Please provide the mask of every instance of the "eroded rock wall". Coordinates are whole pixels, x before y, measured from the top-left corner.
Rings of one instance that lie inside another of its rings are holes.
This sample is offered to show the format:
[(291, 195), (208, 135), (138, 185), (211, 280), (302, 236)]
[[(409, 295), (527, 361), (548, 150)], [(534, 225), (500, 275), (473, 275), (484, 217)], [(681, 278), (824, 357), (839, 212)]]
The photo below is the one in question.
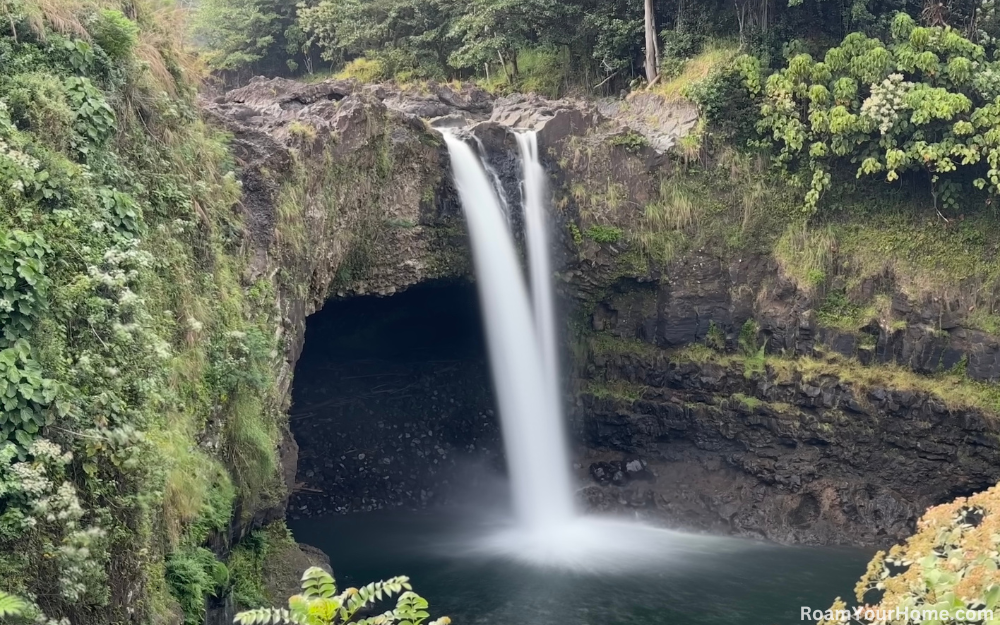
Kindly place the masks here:
[[(884, 544), (906, 536), (924, 506), (984, 488), (1000, 478), (992, 415), (971, 406), (957, 407), (930, 391), (859, 382), (848, 375), (804, 375), (794, 363), (834, 353), (851, 359), (840, 373), (871, 363), (895, 363), (924, 375), (962, 365), (973, 380), (995, 381), (1000, 375), (1000, 344), (994, 336), (964, 327), (961, 302), (931, 297), (913, 299), (897, 289), (891, 303), (896, 323), (835, 330), (818, 323), (819, 294), (801, 289), (766, 248), (724, 246), (683, 234), (691, 225), (681, 214), (648, 241), (626, 235), (649, 227), (649, 209), (677, 200), (668, 183), (690, 156), (663, 153), (694, 121), (686, 110), (661, 115), (673, 126), (665, 131), (646, 114), (657, 103), (553, 103), (520, 96), (498, 103), (480, 92), (433, 87), (417, 95), (386, 87), (334, 81), (309, 86), (282, 80), (257, 80), (208, 107), (234, 135), (234, 149), (243, 164), (244, 205), (252, 231), (253, 277), (271, 276), (279, 292), (286, 340), (285, 389), (302, 347), (306, 317), (332, 298), (391, 294), (426, 281), (470, 276), (463, 220), (448, 171), (448, 156), (429, 119), (445, 127), (478, 122), (474, 130), (512, 205), (519, 203), (517, 148), (508, 124), (539, 128), (541, 151), (554, 193), (555, 245), (567, 341), (575, 345), (568, 383), (573, 395), (581, 494), (594, 508), (638, 511), (668, 524), (761, 536), (783, 542)], [(324, 501), (321, 510), (344, 511), (418, 502), (434, 485), (434, 472), (413, 479), (370, 463), (404, 450), (392, 448), (408, 430), (371, 440), (376, 450), (308, 460), (321, 490), (342, 488), (346, 494)], [(754, 368), (726, 356), (740, 350), (739, 334), (748, 318), (756, 321), (760, 346), (785, 359), (782, 370)], [(711, 340), (716, 341), (717, 361), (694, 362), (682, 349)], [(294, 489), (295, 444), (289, 439), (285, 456), (289, 488)], [(893, 291), (891, 275), (860, 287)], [(402, 491), (374, 484), (402, 479)], [(426, 386), (459, 384), (428, 376)], [(629, 114), (644, 121), (627, 129)]]

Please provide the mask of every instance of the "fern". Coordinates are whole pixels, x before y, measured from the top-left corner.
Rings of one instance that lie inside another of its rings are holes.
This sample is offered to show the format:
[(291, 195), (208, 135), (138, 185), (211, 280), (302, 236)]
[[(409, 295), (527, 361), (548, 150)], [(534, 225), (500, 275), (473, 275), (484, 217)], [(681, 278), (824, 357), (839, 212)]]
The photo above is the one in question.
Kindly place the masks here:
[(12, 617), (23, 616), (29, 608), (28, 603), (16, 596), (0, 591), (0, 618), (7, 617)]
[(305, 625), (308, 621), (300, 615), (293, 613), (287, 609), (269, 608), (258, 608), (258, 609), (242, 612), (236, 615), (234, 622), (240, 625), (281, 625), (288, 624)]
[(301, 581), (302, 593), (306, 598), (319, 597), (329, 598), (334, 596), (337, 590), (335, 581), (332, 576), (322, 569), (318, 567), (310, 567), (303, 575)]
[[(262, 608), (238, 613), (233, 621), (239, 625), (347, 625), (422, 625), (429, 617), (428, 602), (412, 591), (408, 576), (400, 576), (377, 582), (370, 583), (360, 588), (349, 588), (338, 594), (336, 583), (332, 575), (317, 567), (311, 567), (302, 575), (302, 593), (289, 598), (288, 608)], [(394, 609), (359, 620), (353, 620), (358, 612), (399, 594)], [(449, 625), (451, 620), (447, 617), (442, 617), (428, 625)]]

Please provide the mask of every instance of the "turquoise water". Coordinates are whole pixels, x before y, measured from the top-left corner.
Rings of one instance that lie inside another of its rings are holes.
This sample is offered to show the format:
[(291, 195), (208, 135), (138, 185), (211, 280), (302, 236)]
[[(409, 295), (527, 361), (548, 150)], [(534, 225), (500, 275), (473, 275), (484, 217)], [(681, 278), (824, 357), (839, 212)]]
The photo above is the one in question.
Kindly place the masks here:
[[(595, 562), (590, 573), (529, 566), (503, 557), (474, 552), (475, 534), (483, 528), (471, 528), (468, 520), (444, 513), (380, 512), (289, 522), (297, 540), (322, 548), (330, 557), (341, 588), (405, 573), (411, 578), (415, 590), (430, 601), (433, 616), (448, 615), (456, 625), (780, 625), (808, 622), (800, 619), (801, 605), (826, 610), (836, 596), (852, 597), (854, 585), (872, 554), (864, 550), (778, 546), (754, 541), (670, 533), (662, 556)], [(650, 550), (664, 549), (651, 543)]]

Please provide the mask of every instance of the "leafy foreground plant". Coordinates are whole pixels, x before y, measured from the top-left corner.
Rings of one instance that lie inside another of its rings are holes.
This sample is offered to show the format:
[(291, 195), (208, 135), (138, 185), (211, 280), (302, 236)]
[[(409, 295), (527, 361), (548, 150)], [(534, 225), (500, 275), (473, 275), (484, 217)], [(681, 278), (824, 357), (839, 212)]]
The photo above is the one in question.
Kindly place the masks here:
[(22, 615), (28, 610), (28, 604), (18, 597), (0, 591), (0, 618), (7, 617), (16, 617)]
[[(427, 601), (412, 591), (408, 577), (401, 576), (382, 581), (370, 583), (362, 588), (349, 588), (338, 594), (334, 578), (319, 567), (309, 567), (302, 576), (302, 593), (289, 598), (288, 608), (263, 608), (242, 612), (236, 615), (234, 622), (240, 625), (274, 625), (287, 623), (305, 625), (339, 625), (349, 623), (360, 625), (419, 625), (429, 618)], [(378, 602), (392, 597), (399, 594), (395, 608), (380, 614), (355, 621), (355, 617), (362, 609), (374, 606)], [(452, 621), (447, 617), (441, 617), (427, 625), (448, 625)]]
[[(962, 623), (999, 623), (1000, 610), (1000, 486), (995, 486), (987, 491), (928, 509), (918, 524), (918, 531), (903, 544), (892, 547), (888, 553), (880, 550), (869, 564), (866, 572), (856, 586), (856, 597), (862, 608), (850, 611), (839, 597), (819, 625), (833, 625), (837, 623), (860, 623), (866, 625), (922, 622), (943, 625)], [(873, 592), (882, 594), (877, 605), (866, 605), (866, 598)], [(981, 610), (992, 611), (992, 619), (970, 614)], [(937, 615), (937, 620), (926, 620), (925, 613)]]

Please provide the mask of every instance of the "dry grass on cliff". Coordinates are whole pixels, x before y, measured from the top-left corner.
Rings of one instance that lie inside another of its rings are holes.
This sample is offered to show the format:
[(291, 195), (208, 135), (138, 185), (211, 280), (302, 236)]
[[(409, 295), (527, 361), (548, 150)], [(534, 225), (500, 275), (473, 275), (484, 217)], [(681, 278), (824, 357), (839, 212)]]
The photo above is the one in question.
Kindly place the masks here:
[(683, 98), (687, 89), (693, 84), (705, 79), (717, 68), (731, 61), (739, 52), (738, 44), (731, 42), (726, 42), (712, 41), (707, 44), (702, 51), (693, 57), (684, 61), (678, 74), (653, 86), (651, 90), (662, 95), (669, 100), (677, 100)]
[(835, 236), (829, 228), (812, 229), (804, 222), (796, 222), (789, 225), (785, 232), (778, 240), (774, 248), (774, 255), (784, 275), (793, 280), (801, 291), (812, 294), (826, 282), (836, 251), (837, 244)]

